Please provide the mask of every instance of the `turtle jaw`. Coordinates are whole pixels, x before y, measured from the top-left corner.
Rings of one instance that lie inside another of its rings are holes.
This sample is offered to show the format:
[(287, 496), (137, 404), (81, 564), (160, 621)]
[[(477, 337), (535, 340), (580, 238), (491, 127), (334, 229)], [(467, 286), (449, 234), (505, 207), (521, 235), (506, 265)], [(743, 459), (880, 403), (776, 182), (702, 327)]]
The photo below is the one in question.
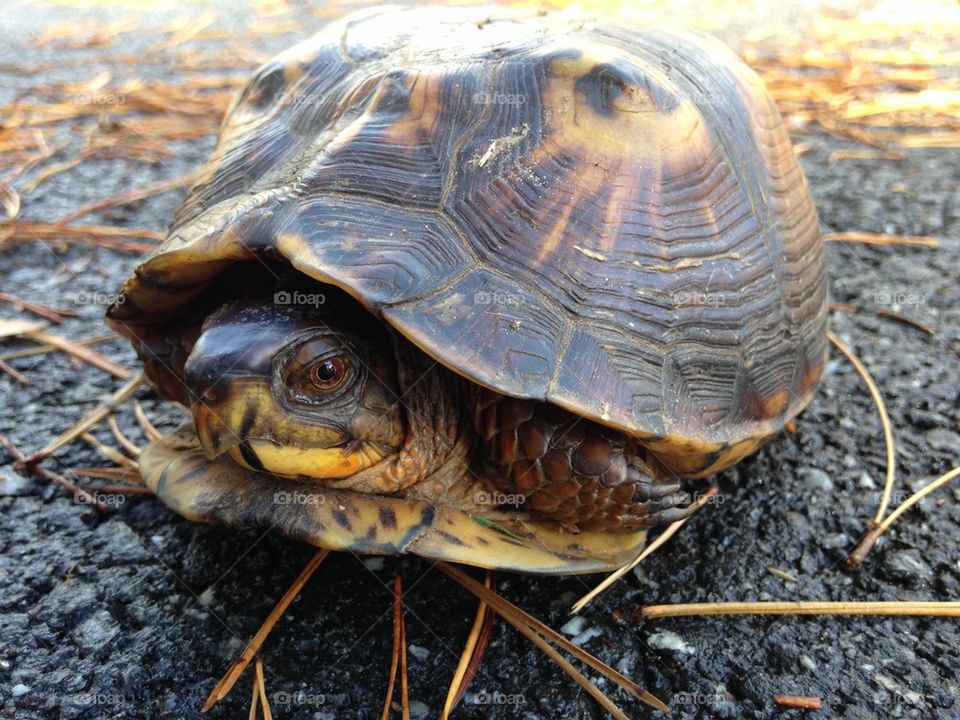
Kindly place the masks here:
[(385, 456), (374, 442), (350, 442), (350, 436), (335, 427), (315, 425), (307, 428), (297, 421), (286, 418), (274, 402), (268, 378), (227, 378), (218, 382), (218, 394), (222, 399), (215, 403), (202, 400), (195, 402), (191, 408), (198, 441), (204, 455), (211, 461), (225, 453), (242, 466), (258, 472), (268, 472), (279, 476), (321, 479), (338, 479), (348, 477), (381, 461)]

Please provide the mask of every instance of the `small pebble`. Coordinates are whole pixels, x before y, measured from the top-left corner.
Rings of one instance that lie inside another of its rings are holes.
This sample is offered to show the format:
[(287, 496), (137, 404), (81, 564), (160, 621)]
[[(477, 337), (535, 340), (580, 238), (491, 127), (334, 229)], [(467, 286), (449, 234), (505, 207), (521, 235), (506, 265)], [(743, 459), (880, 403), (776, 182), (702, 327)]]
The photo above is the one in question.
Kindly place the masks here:
[(0, 473), (0, 496), (14, 496), (26, 494), (28, 489), (31, 484), (30, 481), (17, 474), (12, 474), (8, 476), (4, 474)]
[(371, 557), (363, 560), (363, 564), (370, 570), (374, 572), (378, 572), (382, 570), (386, 560), (382, 557), (376, 556), (378, 557)]
[(407, 649), (410, 655), (421, 661), (425, 661), (429, 657), (430, 653), (427, 649), (413, 644), (409, 644)]
[(603, 632), (600, 628), (593, 626), (578, 634), (571, 638), (572, 643), (578, 646), (582, 646), (591, 639), (598, 636), (602, 636)]
[(586, 624), (586, 619), (580, 616), (576, 616), (571, 619), (559, 629), (564, 634), (572, 636), (580, 634), (583, 630)]
[(884, 567), (891, 576), (900, 579), (912, 579), (929, 577), (932, 573), (930, 568), (919, 556), (915, 550), (903, 550), (887, 553), (884, 562)]
[(410, 702), (409, 707), (410, 717), (416, 720), (421, 720), (430, 716), (431, 714), (430, 708), (425, 704), (417, 699)]
[(13, 686), (11, 692), (14, 698), (20, 697), (30, 692), (30, 687), (24, 684), (20, 683)]
[(809, 489), (826, 493), (831, 493), (834, 489), (834, 483), (830, 476), (822, 470), (816, 468), (806, 467), (802, 467), (798, 469), (798, 475)]
[(657, 649), (668, 650), (688, 654), (696, 654), (695, 649), (676, 633), (668, 630), (663, 630), (651, 634), (647, 639), (647, 643), (652, 647)]
[(947, 429), (939, 428), (927, 431), (924, 435), (927, 442), (932, 449), (952, 456), (960, 459), (960, 435)]

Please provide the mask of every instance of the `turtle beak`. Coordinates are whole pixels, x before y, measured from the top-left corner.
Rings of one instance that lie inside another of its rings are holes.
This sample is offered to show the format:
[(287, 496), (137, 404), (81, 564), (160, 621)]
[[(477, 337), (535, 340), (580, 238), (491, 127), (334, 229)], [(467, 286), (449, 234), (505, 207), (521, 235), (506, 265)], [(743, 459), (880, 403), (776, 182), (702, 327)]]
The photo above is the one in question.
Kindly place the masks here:
[(243, 439), (219, 417), (217, 413), (203, 402), (193, 404), (192, 409), (195, 430), (204, 455), (211, 460), (222, 454), (232, 447), (239, 445)]

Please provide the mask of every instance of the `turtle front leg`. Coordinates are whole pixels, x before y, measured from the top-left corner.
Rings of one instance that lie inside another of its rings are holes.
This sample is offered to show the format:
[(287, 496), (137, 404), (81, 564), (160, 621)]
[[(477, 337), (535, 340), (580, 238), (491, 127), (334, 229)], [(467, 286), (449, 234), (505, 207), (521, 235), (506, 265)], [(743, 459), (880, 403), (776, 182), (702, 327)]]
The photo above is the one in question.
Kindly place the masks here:
[(479, 395), (475, 416), (476, 428), (480, 439), (478, 464), (492, 483), (519, 507), (544, 520), (551, 520), (572, 531), (632, 532), (642, 527), (672, 522), (688, 515), (690, 510), (681, 504), (688, 500), (679, 483), (669, 479), (668, 473), (640, 443), (629, 437), (544, 402), (512, 398), (484, 390)]

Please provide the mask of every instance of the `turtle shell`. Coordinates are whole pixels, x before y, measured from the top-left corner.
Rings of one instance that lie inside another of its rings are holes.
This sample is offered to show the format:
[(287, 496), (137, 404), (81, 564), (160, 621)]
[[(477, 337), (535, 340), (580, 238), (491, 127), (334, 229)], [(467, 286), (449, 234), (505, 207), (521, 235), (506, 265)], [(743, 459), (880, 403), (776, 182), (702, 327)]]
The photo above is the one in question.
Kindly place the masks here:
[(638, 27), (625, 20), (495, 9), (429, 7), (365, 11), (349, 16), (263, 65), (239, 93), (223, 123), (216, 148), (174, 221), (168, 239), (136, 269), (109, 315), (110, 324), (129, 337), (172, 331), (189, 305), (234, 262), (280, 258), (314, 279), (340, 287), (432, 357), (476, 383), (510, 396), (541, 399), (642, 439), (681, 475), (705, 474), (730, 464), (780, 428), (806, 405), (825, 364), (827, 300), (823, 247), (814, 205), (780, 116), (760, 80), (726, 47), (699, 32)]

